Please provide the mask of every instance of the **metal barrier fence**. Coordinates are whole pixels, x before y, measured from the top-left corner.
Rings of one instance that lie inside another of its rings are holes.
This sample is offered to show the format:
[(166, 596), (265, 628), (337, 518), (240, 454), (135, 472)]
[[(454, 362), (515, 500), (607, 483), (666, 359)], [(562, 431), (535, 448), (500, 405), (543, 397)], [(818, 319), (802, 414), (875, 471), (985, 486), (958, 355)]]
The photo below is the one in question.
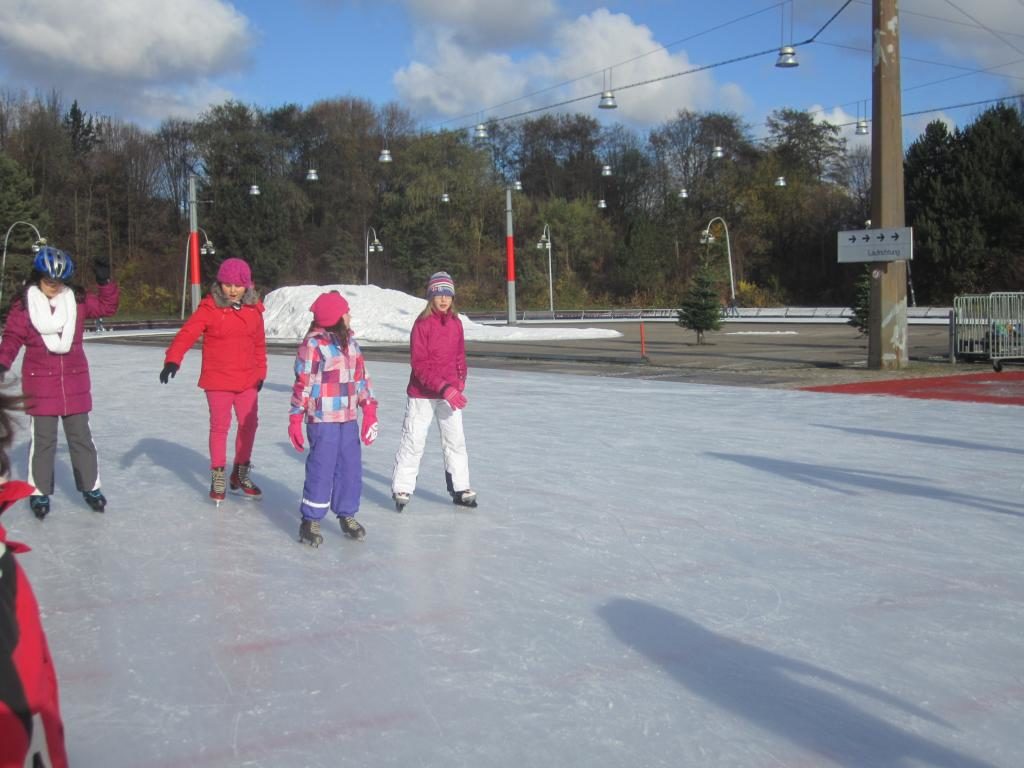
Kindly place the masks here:
[(1000, 372), (1004, 360), (1024, 359), (1024, 293), (999, 292), (988, 294), (959, 296), (954, 299), (953, 324), (953, 353), (956, 359), (990, 359), (995, 370)]

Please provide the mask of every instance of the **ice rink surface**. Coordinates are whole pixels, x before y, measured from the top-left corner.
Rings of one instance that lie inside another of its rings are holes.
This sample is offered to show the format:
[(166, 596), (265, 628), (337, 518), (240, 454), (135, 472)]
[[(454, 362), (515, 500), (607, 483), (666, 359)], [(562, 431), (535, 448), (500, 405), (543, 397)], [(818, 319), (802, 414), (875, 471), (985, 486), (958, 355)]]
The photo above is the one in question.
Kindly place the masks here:
[[(198, 388), (199, 352), (194, 350), (170, 385), (158, 384), (162, 348), (89, 344), (96, 405), (92, 419), (109, 511), (93, 514), (76, 492), (62, 439), (52, 514), (38, 523), (23, 503), (3, 516), (11, 537), (34, 548), (20, 558), (38, 593), (58, 672), (71, 762), (75, 767), (300, 766), (615, 766), (1012, 768), (1021, 764), (1024, 714), (1024, 484), (1019, 407), (471, 369), (465, 423), (478, 510), (456, 509), (446, 496), (437, 433), (432, 431), (414, 500), (401, 515), (391, 506), (389, 480), (404, 407), (408, 366), (367, 360), (380, 404), (381, 438), (364, 452), (363, 542), (348, 541), (330, 519), (319, 550), (296, 543), (304, 464), (285, 436), (292, 360), (275, 355), (261, 399), (254, 476), (265, 492), (259, 503), (230, 499), (218, 510), (208, 499), (207, 402)], [(22, 431), (13, 450), (15, 477), (26, 477), (27, 442)]]

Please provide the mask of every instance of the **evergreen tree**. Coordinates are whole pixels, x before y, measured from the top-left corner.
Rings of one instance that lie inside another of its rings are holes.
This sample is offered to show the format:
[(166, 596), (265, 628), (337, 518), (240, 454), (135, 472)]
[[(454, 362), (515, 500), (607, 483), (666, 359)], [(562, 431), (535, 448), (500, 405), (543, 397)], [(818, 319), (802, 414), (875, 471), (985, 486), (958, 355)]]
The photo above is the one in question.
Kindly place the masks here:
[(92, 117), (85, 114), (79, 107), (77, 100), (75, 100), (63, 119), (63, 126), (69, 137), (74, 157), (80, 158), (90, 153), (93, 148), (100, 142), (100, 134)]
[(719, 296), (714, 286), (714, 282), (710, 265), (706, 262), (700, 266), (683, 298), (681, 307), (678, 311), (678, 324), (697, 333), (697, 344), (704, 344), (704, 332), (711, 330), (718, 330), (721, 326), (721, 313)]
[(847, 323), (856, 328), (863, 335), (869, 333), (871, 287), (871, 267), (865, 266), (855, 285), (855, 296), (852, 310), (853, 314)]

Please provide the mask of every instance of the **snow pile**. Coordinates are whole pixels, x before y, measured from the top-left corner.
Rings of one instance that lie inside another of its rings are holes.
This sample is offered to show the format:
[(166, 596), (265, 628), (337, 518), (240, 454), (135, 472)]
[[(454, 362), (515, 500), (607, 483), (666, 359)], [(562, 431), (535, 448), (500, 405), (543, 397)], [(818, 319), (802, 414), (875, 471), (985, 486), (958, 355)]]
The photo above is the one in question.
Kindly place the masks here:
[[(266, 309), (264, 320), (268, 340), (300, 340), (308, 330), (312, 317), (309, 308), (318, 295), (326, 291), (335, 290), (342, 294), (350, 305), (353, 330), (360, 343), (401, 344), (407, 343), (413, 323), (426, 305), (425, 299), (372, 285), (368, 286), (336, 285), (308, 285), (279, 288), (267, 294), (263, 301)], [(462, 320), (467, 340), (492, 341), (580, 339), (620, 337), (620, 332), (608, 329), (498, 327), (479, 324), (462, 315)]]

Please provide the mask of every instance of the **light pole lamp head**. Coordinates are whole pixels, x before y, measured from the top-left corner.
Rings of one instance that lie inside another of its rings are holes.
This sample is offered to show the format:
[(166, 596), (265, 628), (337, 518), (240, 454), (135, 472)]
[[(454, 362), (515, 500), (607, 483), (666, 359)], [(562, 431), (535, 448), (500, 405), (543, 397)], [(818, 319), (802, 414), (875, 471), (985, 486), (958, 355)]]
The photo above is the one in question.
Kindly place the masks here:
[(378, 162), (387, 164), (392, 162), (393, 160), (390, 150), (386, 147), (381, 150), (378, 158)]
[(37, 253), (41, 248), (47, 244), (46, 238), (41, 237), (31, 245), (31, 249), (33, 253)]
[(444, 203), (446, 204), (450, 202), (450, 198), (449, 193), (445, 192), (443, 192), (440, 197), (440, 202)]
[(382, 253), (384, 250), (383, 246), (375, 236), (369, 247), (370, 252), (377, 252)]
[(779, 187), (786, 187), (787, 183), (784, 176), (777, 176), (774, 181), (774, 186)]
[(715, 145), (712, 150), (711, 155), (713, 159), (720, 159), (724, 158), (725, 154), (723, 147), (719, 145)]
[(715, 242), (715, 237), (710, 231), (710, 229), (706, 229), (701, 232), (700, 243), (703, 244), (707, 244)]
[(857, 135), (867, 135), (869, 131), (868, 121), (864, 119), (859, 119), (856, 124), (855, 133)]
[(613, 174), (612, 168), (610, 164), (603, 164), (601, 170), (601, 177), (611, 177)]
[(481, 141), (489, 139), (489, 134), (485, 123), (482, 122), (477, 124), (474, 129), (473, 138)]
[(682, 187), (677, 194), (679, 198), (684, 200), (689, 197), (688, 189), (686, 187)]
[(600, 109), (616, 109), (617, 105), (615, 97), (611, 90), (604, 90), (601, 94), (600, 100), (598, 105)]
[(248, 192), (250, 196), (259, 196), (261, 193), (259, 186), (254, 182), (250, 187)]
[(307, 172), (305, 177), (306, 181), (313, 182), (320, 180), (316, 168), (310, 167), (307, 171)]
[(780, 48), (778, 58), (774, 66), (780, 68), (793, 68), (799, 66), (796, 55), (796, 51), (794, 47), (790, 45), (785, 45)]
[(602, 209), (606, 209), (607, 207), (606, 199), (602, 198), (598, 200), (597, 204), (597, 208)]

